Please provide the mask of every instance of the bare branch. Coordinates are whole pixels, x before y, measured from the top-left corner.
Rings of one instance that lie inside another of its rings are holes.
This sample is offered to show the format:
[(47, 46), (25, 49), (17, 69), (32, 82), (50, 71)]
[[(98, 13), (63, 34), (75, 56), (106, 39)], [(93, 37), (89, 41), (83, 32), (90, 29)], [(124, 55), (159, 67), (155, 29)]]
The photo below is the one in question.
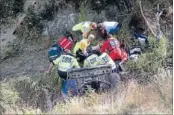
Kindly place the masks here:
[(142, 9), (141, 0), (139, 2), (141, 13), (146, 23), (152, 34), (156, 37), (156, 35), (150, 26), (150, 25), (145, 16)]
[(159, 7), (159, 3), (157, 6), (157, 12), (156, 16), (157, 20), (156, 18), (157, 27), (157, 31), (156, 29), (157, 36), (156, 37), (158, 41), (161, 37), (162, 35), (162, 33), (160, 27), (160, 22), (159, 24), (160, 17), (163, 11), (160, 11)]

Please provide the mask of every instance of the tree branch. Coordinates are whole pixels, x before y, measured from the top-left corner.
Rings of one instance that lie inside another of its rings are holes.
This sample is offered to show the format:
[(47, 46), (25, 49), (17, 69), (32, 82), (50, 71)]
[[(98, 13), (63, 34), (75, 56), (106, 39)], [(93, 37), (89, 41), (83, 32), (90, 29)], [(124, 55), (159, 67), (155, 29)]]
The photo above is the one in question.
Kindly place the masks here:
[(159, 22), (161, 14), (162, 16), (163, 11), (160, 11), (159, 7), (159, 3), (157, 6), (157, 12), (156, 16), (157, 20), (156, 18), (157, 28), (156, 32), (157, 36), (156, 37), (158, 41), (161, 37), (162, 35), (162, 33), (160, 27), (160, 23)]
[(142, 9), (141, 0), (139, 2), (141, 13), (146, 23), (152, 34), (156, 37), (156, 35), (150, 26), (150, 25), (145, 16)]

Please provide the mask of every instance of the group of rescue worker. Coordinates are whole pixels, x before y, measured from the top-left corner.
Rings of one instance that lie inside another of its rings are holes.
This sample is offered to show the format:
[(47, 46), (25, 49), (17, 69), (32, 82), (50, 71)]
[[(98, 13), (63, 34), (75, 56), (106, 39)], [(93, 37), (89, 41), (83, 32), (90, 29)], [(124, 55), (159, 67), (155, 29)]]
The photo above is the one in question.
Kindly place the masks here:
[[(56, 64), (57, 66), (58, 72), (58, 76), (62, 78), (62, 86), (61, 91), (63, 96), (66, 97), (68, 96), (68, 91), (69, 87), (73, 92), (77, 93), (78, 91), (76, 82), (73, 80), (67, 79), (67, 72), (68, 70), (73, 68), (88, 67), (94, 67), (98, 65), (111, 65), (112, 69), (113, 72), (117, 72), (125, 70), (124, 69), (123, 64), (127, 61), (130, 56), (130, 54), (134, 54), (134, 52), (140, 52), (141, 49), (137, 48), (132, 49), (128, 53), (122, 46), (122, 45), (119, 40), (115, 37), (113, 36), (117, 33), (121, 26), (118, 22), (111, 21), (107, 21), (100, 23), (96, 24), (98, 23), (88, 21), (84, 21), (72, 27), (72, 32), (75, 36), (76, 34), (76, 40), (75, 37), (71, 34), (69, 34), (65, 37), (61, 39), (60, 38), (57, 44), (56, 44), (59, 49), (56, 56), (51, 56), (55, 59), (50, 60), (50, 64), (48, 69), (46, 73), (50, 74), (52, 69)], [(97, 41), (98, 38), (100, 38), (100, 42), (97, 43), (97, 45), (93, 46), (91, 44)], [(95, 31), (96, 33), (96, 29), (98, 34), (91, 34), (92, 32), (90, 31)], [(117, 65), (116, 65), (115, 61), (119, 61)], [(51, 50), (50, 52), (54, 49), (53, 46)], [(72, 49), (73, 53), (71, 51)]]

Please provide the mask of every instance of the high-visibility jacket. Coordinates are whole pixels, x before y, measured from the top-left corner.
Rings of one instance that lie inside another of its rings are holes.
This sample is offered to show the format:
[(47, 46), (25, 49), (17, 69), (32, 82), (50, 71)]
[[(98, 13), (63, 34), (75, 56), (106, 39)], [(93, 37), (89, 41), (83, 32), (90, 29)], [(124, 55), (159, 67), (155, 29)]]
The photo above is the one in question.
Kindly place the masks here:
[(114, 62), (111, 58), (107, 53), (104, 53), (98, 57), (101, 59), (101, 63), (104, 64), (111, 65), (112, 69), (115, 69), (116, 67), (115, 63)]
[(95, 54), (93, 54), (91, 55), (84, 60), (84, 64), (83, 67), (93, 67), (99, 65), (101, 65), (102, 64), (100, 58)]
[(82, 33), (86, 32), (87, 33), (91, 30), (90, 26), (91, 22), (89, 21), (86, 21), (82, 22), (74, 26), (73, 25), (72, 31), (76, 31), (80, 30)]
[(91, 44), (87, 42), (89, 41), (87, 39), (83, 39), (79, 42), (77, 42), (73, 50), (73, 54), (76, 55), (77, 50), (81, 49), (83, 53), (87, 50), (85, 49)]
[(58, 70), (63, 72), (67, 72), (68, 69), (71, 69), (75, 67), (75, 68), (79, 68), (80, 67), (75, 57), (74, 57), (70, 55), (63, 55), (65, 54), (61, 55), (60, 57), (53, 61), (53, 64), (58, 65)]

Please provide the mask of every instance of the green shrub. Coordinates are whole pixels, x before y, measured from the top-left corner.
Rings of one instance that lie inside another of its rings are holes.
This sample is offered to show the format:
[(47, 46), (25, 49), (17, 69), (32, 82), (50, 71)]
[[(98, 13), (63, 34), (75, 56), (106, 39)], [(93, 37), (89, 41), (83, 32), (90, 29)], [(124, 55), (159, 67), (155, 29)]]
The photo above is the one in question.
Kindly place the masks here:
[(1, 83), (1, 95), (0, 100), (6, 103), (7, 104), (15, 104), (16, 102), (19, 98), (19, 93), (12, 87), (8, 84), (4, 83)]
[(165, 60), (167, 48), (166, 45), (166, 38), (164, 37), (159, 41), (157, 41), (155, 37), (150, 36), (149, 39), (149, 49), (151, 49), (152, 50), (147, 50), (146, 53), (141, 54), (138, 59), (138, 60), (134, 62), (135, 61), (128, 61), (126, 64), (127, 69), (132, 73), (134, 73), (134, 76), (132, 77), (138, 78), (141, 82), (150, 81), (150, 79), (154, 79), (151, 76), (157, 73), (158, 69), (164, 67), (164, 65), (163, 65)]
[(42, 22), (41, 24), (41, 19), (43, 18), (39, 17), (41, 16), (34, 12), (34, 11), (32, 7), (31, 6), (28, 10), (27, 15), (24, 21), (25, 21), (25, 23), (29, 30), (30, 31), (34, 28), (32, 27), (36, 27), (36, 28), (40, 33), (42, 31), (43, 27)]
[(80, 7), (80, 15), (79, 22), (87, 21), (86, 20), (86, 14), (85, 16), (86, 12), (85, 14), (86, 10), (86, 9), (83, 3)]
[(49, 3), (47, 4), (45, 4), (44, 8), (46, 8), (42, 11), (41, 11), (39, 15), (43, 18), (42, 19), (50, 21), (54, 18), (54, 14), (58, 11), (58, 6), (56, 6), (56, 4), (55, 0), (49, 0)]
[(9, 42), (7, 45), (6, 47), (5, 45), (5, 47), (2, 52), (3, 52), (1, 59), (7, 59), (7, 58), (16, 56), (19, 52), (20, 47), (18, 42), (14, 42), (14, 43)]
[(19, 12), (23, 12), (23, 8), (25, 1), (26, 0), (0, 0), (1, 4), (0, 2), (0, 20), (1, 20), (0, 24), (3, 23), (7, 23), (7, 18), (10, 17), (16, 17), (16, 16)]
[(18, 37), (24, 40), (24, 41), (33, 40), (39, 40), (40, 37), (43, 30), (43, 25), (41, 21), (42, 19), (39, 14), (35, 13), (33, 7), (30, 7), (28, 10), (28, 11), (25, 18), (24, 19), (24, 24), (18, 28), (16, 32), (17, 32)]

